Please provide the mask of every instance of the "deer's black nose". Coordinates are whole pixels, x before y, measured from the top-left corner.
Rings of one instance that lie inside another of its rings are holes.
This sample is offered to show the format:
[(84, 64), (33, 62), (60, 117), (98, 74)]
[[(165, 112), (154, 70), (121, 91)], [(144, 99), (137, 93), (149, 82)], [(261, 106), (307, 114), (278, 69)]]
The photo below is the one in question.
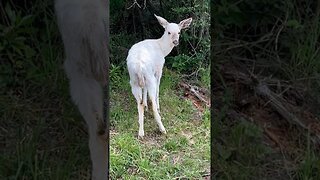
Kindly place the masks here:
[(178, 40), (174, 40), (173, 43), (176, 47), (179, 43)]

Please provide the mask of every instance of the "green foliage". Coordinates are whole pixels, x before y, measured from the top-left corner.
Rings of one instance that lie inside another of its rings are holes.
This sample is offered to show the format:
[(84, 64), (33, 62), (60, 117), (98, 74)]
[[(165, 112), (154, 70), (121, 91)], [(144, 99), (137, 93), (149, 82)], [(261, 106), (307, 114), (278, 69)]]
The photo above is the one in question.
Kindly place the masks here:
[(115, 87), (120, 84), (123, 75), (122, 74), (122, 70), (121, 72), (120, 66), (119, 66), (112, 64), (110, 66), (110, 71), (109, 75), (111, 83), (110, 85), (114, 87)]
[(188, 56), (184, 54), (177, 54), (179, 55), (169, 58), (168, 59), (168, 65), (170, 61), (172, 63), (172, 67), (179, 72), (187, 71), (189, 69), (193, 68), (196, 63), (193, 58)]
[(189, 1), (181, 2), (185, 5), (181, 6), (177, 6), (173, 1), (168, 2), (167, 6), (169, 10), (172, 10), (172, 12), (167, 11), (165, 14), (171, 15), (173, 19), (177, 16), (182, 20), (183, 19), (191, 16), (193, 19), (191, 26), (182, 33), (180, 41), (178, 57), (174, 57), (172, 67), (179, 72), (188, 73), (192, 72), (196, 70), (201, 66), (208, 67), (209, 63), (210, 40), (209, 31), (210, 24), (209, 5), (209, 0), (199, 0), (197, 1)]
[[(48, 2), (42, 2), (44, 7), (40, 8), (40, 4), (34, 7), (35, 12), (31, 13), (22, 10), (7, 3), (2, 14), (4, 14), (0, 22), (0, 45), (1, 73), (0, 85), (2, 89), (9, 87), (20, 87), (26, 84), (34, 83), (37, 84), (44, 84), (49, 82), (47, 79), (54, 73), (58, 74), (59, 68), (58, 70), (57, 58), (53, 52), (56, 51), (62, 51), (62, 46), (54, 45), (62, 42), (58, 38), (58, 31), (54, 19), (52, 4)], [(60, 58), (58, 59), (62, 61), (64, 59)]]
[(228, 28), (234, 25), (238, 27), (244, 27), (245, 25), (249, 25), (255, 27), (267, 24), (273, 23), (274, 17), (279, 17), (284, 10), (285, 1), (269, 0), (245, 0), (240, 2), (235, 0), (223, 0), (218, 4), (213, 3), (213, 7), (215, 10), (213, 16), (218, 24), (222, 25), (224, 29)]
[(13, 82), (18, 83), (19, 76), (26, 76), (27, 74), (26, 65), (25, 60), (34, 58), (36, 54), (31, 45), (28, 41), (30, 36), (37, 33), (36, 29), (32, 27), (34, 19), (33, 15), (27, 15), (23, 16), (21, 12), (14, 11), (9, 3), (7, 3), (4, 10), (8, 21), (4, 24), (0, 24), (0, 59), (2, 59), (1, 67), (2, 79), (1, 77), (0, 87), (1, 89), (13, 83)]
[(120, 34), (111, 34), (110, 42), (111, 50), (111, 60), (110, 60), (114, 65), (118, 65), (121, 66), (121, 70), (122, 69), (126, 68), (126, 62), (127, 52), (135, 42), (135, 36), (128, 34), (122, 33), (118, 33)]
[(123, 9), (125, 6), (125, 0), (110, 0), (110, 12), (112, 20), (113, 23), (116, 17), (119, 17), (115, 15), (119, 15), (119, 10)]
[(222, 179), (249, 179), (261, 177), (266, 177), (263, 174), (263, 170), (264, 158), (272, 152), (268, 147), (263, 144), (262, 139), (262, 130), (255, 125), (244, 120), (239, 121), (233, 127), (229, 127), (228, 130), (223, 133), (219, 133), (219, 138), (224, 140), (214, 144), (215, 148), (214, 153), (215, 154), (213, 163), (216, 163), (215, 168), (219, 173), (216, 174), (215, 178)]
[(308, 132), (307, 141), (307, 148), (305, 152), (305, 156), (300, 165), (300, 168), (298, 172), (299, 179), (307, 180), (310, 179), (319, 179), (320, 177), (320, 160), (318, 156), (316, 156), (315, 152), (312, 150), (310, 142), (310, 132)]
[[(292, 80), (314, 76), (320, 72), (320, 59), (319, 46), (320, 28), (319, 13), (316, 7), (318, 5), (315, 1), (301, 2), (296, 1), (258, 0), (246, 0), (242, 1), (230, 0), (223, 0), (219, 2), (214, 1), (213, 6), (212, 15), (214, 19), (214, 35), (216, 39), (214, 43), (218, 43), (222, 41), (230, 46), (215, 46), (214, 52), (221, 52), (214, 58), (218, 61), (225, 61), (225, 57), (230, 55), (242, 58), (251, 59), (263, 67), (263, 71), (269, 75), (274, 74), (281, 78)], [(270, 40), (253, 44), (263, 37), (268, 37)], [(236, 48), (238, 42), (249, 45), (243, 45)], [(308, 12), (303, 10), (308, 8)], [(224, 50), (229, 48), (232, 50)]]
[(302, 25), (298, 21), (294, 20), (290, 21), (288, 26), (290, 27), (288, 35), (283, 38), (283, 48), (287, 48), (291, 52), (291, 56), (288, 62), (286, 70), (289, 74), (288, 73), (289, 78), (294, 79), (303, 78), (311, 76), (315, 76), (318, 73), (320, 73), (320, 64), (319, 60), (320, 58), (319, 45), (320, 45), (318, 40), (320, 37), (320, 17), (318, 17), (313, 20)]
[(200, 81), (202, 86), (205, 88), (210, 89), (211, 76), (210, 72), (210, 68), (203, 68), (201, 67), (197, 70), (199, 70)]
[[(163, 28), (158, 23), (152, 14), (156, 14), (162, 16), (171, 22), (175, 22), (177, 23), (186, 18), (192, 17), (193, 21), (190, 27), (182, 32), (179, 45), (166, 59), (172, 63), (167, 63), (168, 67), (182, 73), (190, 73), (197, 70), (200, 66), (206, 68), (209, 64), (210, 39), (209, 32), (210, 23), (209, 6), (209, 0), (198, 0), (196, 1), (185, 0), (181, 1), (165, 1), (160, 3), (156, 1), (149, 1), (145, 9), (140, 9), (135, 6), (130, 9), (125, 8), (129, 7), (133, 1), (129, 3), (124, 3), (124, 1), (110, 1), (115, 6), (110, 6), (111, 10), (111, 37), (112, 41), (111, 46), (111, 50), (117, 54), (117, 57), (113, 56), (111, 61), (123, 67), (126, 66), (122, 63), (127, 54), (120, 49), (126, 48), (129, 49), (133, 44), (147, 38), (159, 38), (163, 32)], [(142, 0), (138, 2), (143, 6)]]
[(177, 142), (176, 142), (172, 140), (167, 142), (166, 142), (164, 146), (166, 150), (170, 152), (170, 151), (174, 151), (177, 150), (178, 146)]

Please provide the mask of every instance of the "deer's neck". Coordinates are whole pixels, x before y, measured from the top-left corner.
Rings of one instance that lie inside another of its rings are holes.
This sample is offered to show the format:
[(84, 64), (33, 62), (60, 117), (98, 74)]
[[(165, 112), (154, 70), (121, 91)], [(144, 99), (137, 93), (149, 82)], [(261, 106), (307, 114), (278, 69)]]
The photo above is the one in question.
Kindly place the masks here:
[(159, 39), (157, 41), (160, 47), (160, 49), (164, 56), (165, 57), (171, 52), (174, 46), (173, 43), (169, 42), (171, 41), (167, 39), (164, 37), (164, 35)]

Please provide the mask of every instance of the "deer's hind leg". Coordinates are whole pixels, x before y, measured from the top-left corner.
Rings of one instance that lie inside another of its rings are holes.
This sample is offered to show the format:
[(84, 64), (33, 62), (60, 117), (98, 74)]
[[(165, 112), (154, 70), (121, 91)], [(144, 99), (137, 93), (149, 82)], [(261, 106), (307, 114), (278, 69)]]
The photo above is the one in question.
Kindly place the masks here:
[(145, 86), (143, 89), (143, 104), (146, 109), (144, 110), (148, 111), (147, 97), (147, 89)]
[(162, 75), (162, 69), (159, 69), (157, 73), (155, 73), (156, 83), (156, 99), (157, 109), (160, 114), (160, 106), (159, 99), (160, 83)]
[(155, 119), (158, 125), (161, 132), (165, 134), (166, 134), (166, 131), (162, 123), (161, 118), (158, 111), (157, 98), (157, 81), (155, 77), (152, 77), (147, 80), (147, 84), (148, 94), (150, 99), (152, 103), (152, 108), (154, 116)]
[(138, 136), (142, 138), (144, 135), (144, 103), (142, 97), (142, 88), (134, 83), (132, 82), (130, 82), (132, 90), (132, 92), (135, 98), (137, 103), (138, 115), (139, 129)]

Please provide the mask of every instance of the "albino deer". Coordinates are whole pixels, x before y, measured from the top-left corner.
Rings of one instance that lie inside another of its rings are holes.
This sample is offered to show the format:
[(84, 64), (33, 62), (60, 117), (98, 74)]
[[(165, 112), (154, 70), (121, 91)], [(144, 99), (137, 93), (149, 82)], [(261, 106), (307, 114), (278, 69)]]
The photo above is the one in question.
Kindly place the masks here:
[(64, 65), (65, 71), (69, 80), (71, 97), (78, 108), (82, 116), (88, 125), (89, 143), (90, 154), (92, 163), (92, 179), (99, 180), (104, 180), (108, 179), (108, 146), (107, 142), (108, 136), (103, 114), (103, 86), (108, 85), (108, 60), (107, 39), (108, 35), (107, 28), (107, 24), (109, 20), (108, 15), (108, 0), (55, 0), (55, 7), (59, 28), (62, 38), (65, 50), (66, 58)]
[(160, 24), (165, 29), (164, 33), (160, 39), (148, 39), (135, 44), (131, 48), (128, 53), (127, 60), (127, 65), (129, 73), (132, 92), (137, 102), (138, 113), (139, 119), (139, 128), (138, 137), (144, 137), (144, 107), (148, 108), (147, 105), (147, 94), (151, 100), (154, 117), (158, 125), (161, 132), (165, 134), (167, 133), (161, 121), (161, 118), (159, 114), (160, 109), (159, 102), (159, 89), (163, 66), (165, 61), (165, 57), (170, 53), (174, 46), (178, 46), (179, 42), (180, 30), (187, 28), (192, 23), (192, 18), (185, 19), (178, 24), (174, 23), (170, 23), (162, 17), (155, 15), (155, 16)]

